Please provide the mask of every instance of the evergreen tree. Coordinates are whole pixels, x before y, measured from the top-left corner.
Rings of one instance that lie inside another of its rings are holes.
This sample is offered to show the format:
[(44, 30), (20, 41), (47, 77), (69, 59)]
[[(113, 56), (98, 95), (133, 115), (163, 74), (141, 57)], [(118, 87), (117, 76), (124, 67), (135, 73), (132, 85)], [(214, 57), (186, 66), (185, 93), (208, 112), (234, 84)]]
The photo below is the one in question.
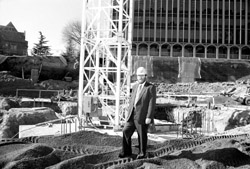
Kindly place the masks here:
[(49, 42), (46, 40), (45, 41), (46, 37), (41, 33), (43, 32), (39, 31), (40, 36), (39, 41), (40, 42), (33, 44), (35, 45), (32, 50), (32, 55), (35, 56), (45, 56), (52, 55), (52, 53), (50, 53), (50, 49), (51, 50), (49, 46), (45, 45)]

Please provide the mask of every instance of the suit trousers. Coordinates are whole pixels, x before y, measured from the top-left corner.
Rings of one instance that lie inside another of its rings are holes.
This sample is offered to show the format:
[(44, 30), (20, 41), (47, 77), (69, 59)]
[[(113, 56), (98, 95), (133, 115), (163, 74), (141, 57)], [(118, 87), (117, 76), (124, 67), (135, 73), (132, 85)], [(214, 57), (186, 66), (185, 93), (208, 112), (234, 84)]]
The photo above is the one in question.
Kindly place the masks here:
[(135, 112), (133, 109), (133, 112), (131, 116), (127, 122), (126, 123), (123, 129), (123, 139), (122, 152), (125, 154), (132, 154), (132, 150), (131, 139), (132, 136), (135, 131), (136, 130), (137, 130), (139, 147), (139, 154), (143, 154), (144, 155), (146, 154), (147, 144), (147, 135), (148, 125), (144, 123), (145, 124), (139, 124), (137, 120), (134, 118), (134, 114)]

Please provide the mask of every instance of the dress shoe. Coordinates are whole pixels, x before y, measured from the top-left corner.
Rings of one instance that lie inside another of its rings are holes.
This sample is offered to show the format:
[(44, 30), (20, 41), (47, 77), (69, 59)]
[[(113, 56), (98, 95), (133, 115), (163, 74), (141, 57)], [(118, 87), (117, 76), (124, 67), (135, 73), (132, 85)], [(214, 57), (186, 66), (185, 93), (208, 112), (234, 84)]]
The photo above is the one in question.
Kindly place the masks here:
[(132, 154), (129, 154), (121, 153), (117, 156), (120, 158), (130, 157)]
[(148, 157), (144, 154), (138, 154), (136, 158), (137, 159), (143, 159)]

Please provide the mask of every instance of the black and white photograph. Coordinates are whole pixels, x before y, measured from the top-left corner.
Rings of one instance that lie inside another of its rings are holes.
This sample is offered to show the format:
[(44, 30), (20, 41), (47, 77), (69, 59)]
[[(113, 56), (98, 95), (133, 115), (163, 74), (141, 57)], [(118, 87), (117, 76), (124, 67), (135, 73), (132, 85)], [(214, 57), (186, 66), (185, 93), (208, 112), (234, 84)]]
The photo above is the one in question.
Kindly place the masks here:
[(70, 0), (0, 0), (0, 169), (250, 169), (250, 0)]

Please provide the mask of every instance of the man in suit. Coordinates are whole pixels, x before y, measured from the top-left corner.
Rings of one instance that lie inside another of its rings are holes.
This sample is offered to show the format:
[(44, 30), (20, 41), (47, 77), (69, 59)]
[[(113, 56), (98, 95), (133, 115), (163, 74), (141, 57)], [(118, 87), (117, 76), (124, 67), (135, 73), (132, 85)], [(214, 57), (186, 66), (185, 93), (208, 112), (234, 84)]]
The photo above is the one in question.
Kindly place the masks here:
[(145, 68), (143, 67), (139, 67), (136, 72), (137, 78), (137, 84), (133, 86), (132, 91), (132, 93), (128, 110), (128, 114), (127, 116), (125, 125), (123, 129), (123, 138), (122, 151), (119, 155), (120, 158), (128, 157), (132, 155), (131, 138), (135, 130), (137, 130), (139, 147), (139, 154), (137, 155), (137, 159), (147, 158), (146, 157), (147, 142), (148, 138), (147, 136), (148, 128), (149, 124), (153, 122), (154, 113), (156, 101), (156, 87), (152, 84), (147, 81), (147, 72)]

